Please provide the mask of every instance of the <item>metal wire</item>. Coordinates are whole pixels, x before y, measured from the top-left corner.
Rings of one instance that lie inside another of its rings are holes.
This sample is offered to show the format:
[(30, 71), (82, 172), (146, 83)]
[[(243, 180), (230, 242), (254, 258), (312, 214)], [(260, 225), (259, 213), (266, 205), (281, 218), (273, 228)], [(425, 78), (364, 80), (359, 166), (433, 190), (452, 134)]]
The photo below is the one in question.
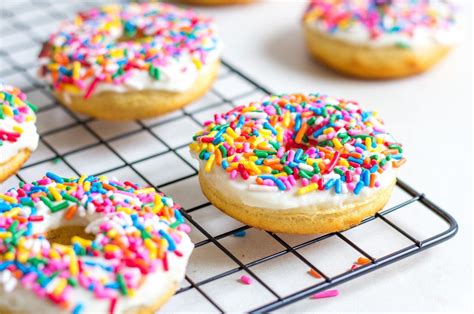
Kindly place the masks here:
[[(278, 235), (268, 232), (273, 239), (282, 245), (284, 249), (245, 264), (219, 241), (251, 227), (245, 226), (230, 230), (215, 236), (211, 235), (197, 220), (193, 219), (193, 214), (211, 204), (210, 202), (182, 210), (183, 214), (193, 227), (201, 232), (207, 238), (195, 244), (197, 248), (212, 243), (229, 258), (236, 263), (237, 267), (196, 282), (186, 275), (186, 279), (190, 285), (179, 290), (178, 294), (195, 288), (219, 313), (225, 311), (210, 294), (205, 292), (202, 286), (243, 270), (250, 274), (258, 282), (274, 297), (275, 301), (260, 306), (250, 311), (256, 313), (276, 310), (305, 298), (313, 294), (354, 279), (432, 247), (456, 235), (458, 227), (453, 217), (406, 183), (398, 179), (397, 186), (412, 197), (404, 202), (383, 210), (374, 216), (366, 219), (355, 229), (374, 219), (378, 219), (413, 243), (400, 250), (389, 253), (382, 257), (376, 258), (372, 256), (356, 243), (340, 233), (326, 234), (296, 245), (290, 245)], [(141, 121), (137, 121), (138, 128), (107, 140), (103, 139), (89, 124), (94, 120), (90, 118), (81, 118), (67, 109), (64, 110), (73, 121), (69, 124), (40, 134), (41, 141), (55, 156), (27, 164), (21, 170), (60, 160), (79, 176), (80, 172), (66, 157), (95, 147), (104, 146), (109, 150), (121, 161), (121, 165), (96, 174), (97, 175), (129, 167), (145, 182), (151, 186), (155, 186), (136, 166), (136, 164), (171, 152), (194, 171), (190, 174), (156, 186), (159, 189), (196, 176), (198, 171), (188, 161), (179, 154), (178, 150), (184, 148), (187, 144), (172, 148), (151, 129), (157, 126), (183, 117), (187, 117), (199, 124), (196, 114), (224, 104), (236, 105), (233, 100), (213, 89), (214, 95), (218, 97), (219, 101), (190, 113), (182, 109), (179, 117), (147, 125)], [(290, 254), (321, 275), (322, 280), (310, 287), (297, 291), (285, 296), (281, 296), (251, 269), (256, 266), (286, 254)], [(332, 277), (325, 273), (301, 254), (301, 249), (333, 237), (336, 237), (370, 260), (370, 263), (357, 268)], [(18, 63), (11, 55), (38, 46), (42, 41), (32, 31), (31, 23), (16, 18), (15, 11), (4, 7), (1, 11), (0, 18), (4, 19), (14, 31), (30, 37), (31, 41), (16, 47), (12, 52), (2, 44), (0, 48), (0, 61), (9, 64), (9, 69), (0, 71), (2, 78), (18, 72), (30, 85), (25, 92), (47, 89), (29, 71), (31, 64)], [(413, 203), (421, 203), (423, 209), (434, 213), (438, 219), (446, 222), (447, 228), (442, 232), (430, 235), (427, 239), (421, 241), (389, 219), (387, 215)], [(167, 150), (132, 162), (129, 162), (119, 154), (110, 143), (114, 140), (126, 138), (140, 132), (146, 132), (163, 145)], [(95, 143), (62, 154), (45, 140), (46, 136), (67, 131), (80, 125), (94, 137)], [(226, 75), (234, 75), (254, 88), (238, 98), (258, 92), (270, 94), (270, 90), (242, 73), (237, 67), (224, 61), (222, 62), (229, 70)], [(65, 12), (52, 8), (48, 2), (33, 1), (23, 7), (23, 11), (40, 10), (55, 22), (66, 18)], [(60, 106), (51, 99), (53, 104), (40, 108), (39, 114)], [(17, 179), (24, 180), (19, 173)]]

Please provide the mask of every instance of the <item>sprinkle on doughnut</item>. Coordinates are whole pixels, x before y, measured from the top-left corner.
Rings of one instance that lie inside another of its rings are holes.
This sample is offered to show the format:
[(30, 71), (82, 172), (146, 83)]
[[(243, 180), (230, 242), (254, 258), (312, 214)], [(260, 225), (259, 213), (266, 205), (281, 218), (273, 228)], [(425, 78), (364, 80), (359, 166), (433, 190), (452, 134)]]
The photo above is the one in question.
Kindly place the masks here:
[(213, 120), (204, 123), (205, 129), (197, 133), (193, 138), (194, 142), (190, 144), (190, 149), (205, 165), (203, 171), (214, 171), (214, 167), (218, 167), (227, 172), (231, 180), (249, 180), (249, 190), (265, 192), (270, 191), (292, 191), (298, 195), (317, 192), (323, 190), (330, 190), (337, 194), (350, 192), (357, 195), (364, 189), (376, 188), (380, 185), (377, 179), (379, 175), (389, 168), (396, 168), (404, 162), (402, 145), (397, 143), (386, 130), (382, 120), (378, 118), (376, 112), (364, 111), (356, 102), (337, 99), (321, 94), (302, 95), (298, 94), (268, 96), (259, 101), (252, 102), (246, 106), (239, 106), (224, 114), (215, 115)]
[[(318, 22), (322, 28), (328, 33), (345, 32), (352, 28), (363, 29), (367, 31), (370, 38), (374, 40), (385, 34), (400, 34), (410, 39), (418, 29), (431, 29), (446, 30), (452, 27), (456, 23), (454, 6), (447, 1), (431, 1), (427, 0), (407, 1), (371, 0), (339, 0), (335, 1), (331, 0), (312, 0), (304, 16), (304, 22)], [(399, 42), (398, 46), (405, 48), (409, 47), (408, 42)]]
[(174, 71), (186, 71), (186, 67), (194, 67), (199, 70), (208, 60), (208, 56), (217, 49), (216, 33), (212, 21), (191, 11), (162, 3), (143, 3), (122, 6), (116, 5), (109, 5), (79, 13), (73, 21), (64, 22), (60, 31), (52, 35), (44, 46), (39, 56), (43, 64), (40, 75), (48, 79), (55, 91), (76, 94), (84, 94), (85, 99), (92, 95), (100, 83), (119, 85), (126, 83), (133, 84), (133, 76), (140, 72), (144, 72), (155, 80), (163, 79), (162, 68), (169, 66), (181, 67)]
[[(10, 190), (4, 194), (0, 194), (0, 271), (3, 278), (8, 278), (3, 284), (5, 291), (11, 291), (18, 285), (74, 313), (80, 313), (87, 310), (87, 304), (72, 299), (71, 295), (75, 289), (87, 289), (95, 298), (105, 300), (112, 308), (121, 296), (132, 296), (141, 285), (145, 276), (158, 271), (168, 271), (169, 255), (183, 256), (178, 247), (189, 228), (185, 223), (177, 205), (170, 198), (156, 192), (154, 188), (141, 188), (132, 183), (110, 180), (105, 177), (83, 176), (79, 178), (64, 178), (52, 173), (48, 173), (41, 179), (32, 183), (20, 183), (19, 188)], [(96, 235), (94, 239), (90, 240), (75, 236), (71, 239), (72, 246), (49, 242), (41, 230), (44, 217), (56, 212), (83, 217), (94, 215), (100, 217), (92, 221), (86, 228), (86, 232)]]

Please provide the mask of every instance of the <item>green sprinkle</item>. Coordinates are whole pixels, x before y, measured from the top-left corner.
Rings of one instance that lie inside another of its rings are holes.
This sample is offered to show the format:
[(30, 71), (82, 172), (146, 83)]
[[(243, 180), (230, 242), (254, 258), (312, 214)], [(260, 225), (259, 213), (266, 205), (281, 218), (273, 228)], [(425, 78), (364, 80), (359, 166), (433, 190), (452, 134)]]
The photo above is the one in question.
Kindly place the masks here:
[(117, 274), (117, 279), (122, 295), (127, 295), (128, 293), (128, 292), (125, 281), (122, 274)]
[(293, 171), (289, 166), (285, 165), (284, 167), (283, 165), (283, 170), (289, 175), (293, 174)]
[(62, 202), (50, 208), (50, 210), (54, 213), (62, 210), (68, 207), (69, 207), (69, 202), (65, 201)]

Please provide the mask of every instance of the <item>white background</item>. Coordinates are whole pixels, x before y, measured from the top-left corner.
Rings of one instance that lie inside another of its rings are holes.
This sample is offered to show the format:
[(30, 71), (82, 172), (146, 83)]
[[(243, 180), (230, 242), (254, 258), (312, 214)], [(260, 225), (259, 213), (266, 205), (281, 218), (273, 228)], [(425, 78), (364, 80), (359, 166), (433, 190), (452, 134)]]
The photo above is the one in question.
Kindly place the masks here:
[(269, 1), (249, 5), (199, 9), (217, 20), (225, 46), (224, 57), (253, 78), (275, 92), (321, 92), (344, 98), (358, 99), (363, 106), (377, 110), (398, 140), (403, 143), (408, 160), (399, 176), (455, 216), (460, 226), (459, 233), (452, 239), (432, 249), (342, 286), (340, 297), (324, 300), (316, 304), (305, 301), (291, 308), (292, 311), (426, 311), (467, 310), (472, 307), (472, 253), (472, 205), (471, 201), (472, 125), (472, 99), (471, 95), (472, 77), (472, 50), (471, 5), (469, 0), (463, 9), (465, 25), (463, 40), (451, 54), (430, 72), (412, 78), (390, 81), (361, 81), (340, 76), (311, 60), (305, 50), (300, 23), (306, 2), (292, 1)]

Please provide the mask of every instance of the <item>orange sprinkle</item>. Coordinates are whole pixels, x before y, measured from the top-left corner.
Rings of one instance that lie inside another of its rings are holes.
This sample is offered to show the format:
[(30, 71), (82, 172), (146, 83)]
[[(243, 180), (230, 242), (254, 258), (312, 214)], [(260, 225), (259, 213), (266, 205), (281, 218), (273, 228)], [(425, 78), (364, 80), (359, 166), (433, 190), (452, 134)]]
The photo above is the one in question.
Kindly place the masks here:
[(256, 178), (256, 183), (259, 184), (263, 184), (263, 179), (259, 177)]
[(71, 206), (67, 211), (65, 215), (65, 218), (68, 220), (72, 219), (74, 215), (77, 210), (78, 207), (75, 205), (73, 206)]
[(370, 264), (371, 262), (371, 260), (365, 257), (360, 257), (358, 258), (356, 263), (359, 265), (363, 265)]
[(280, 159), (278, 158), (275, 158), (271, 159), (265, 159), (264, 161), (264, 165), (270, 166), (273, 165), (278, 164), (280, 163)]
[(398, 161), (393, 161), (392, 164), (394, 168), (397, 168), (404, 164), (406, 162), (406, 158), (403, 158)]
[(27, 218), (18, 216), (15, 216), (11, 218), (14, 218), (12, 219), (19, 221), (21, 223), (23, 223), (27, 221)]
[(111, 191), (115, 191), (116, 189), (116, 188), (106, 183), (102, 183), (102, 186), (107, 190)]
[(308, 275), (309, 274), (315, 278), (319, 279), (323, 277), (316, 271), (317, 270), (311, 269), (308, 271)]
[(371, 173), (370, 176), (370, 186), (371, 188), (375, 186), (375, 183), (376, 177), (375, 173)]
[(222, 154), (220, 150), (221, 149), (216, 149), (215, 152), (215, 158), (216, 164), (220, 166), (222, 163)]
[(306, 123), (302, 124), (302, 125), (295, 138), (295, 142), (299, 144), (300, 143), (308, 128), (308, 124)]

